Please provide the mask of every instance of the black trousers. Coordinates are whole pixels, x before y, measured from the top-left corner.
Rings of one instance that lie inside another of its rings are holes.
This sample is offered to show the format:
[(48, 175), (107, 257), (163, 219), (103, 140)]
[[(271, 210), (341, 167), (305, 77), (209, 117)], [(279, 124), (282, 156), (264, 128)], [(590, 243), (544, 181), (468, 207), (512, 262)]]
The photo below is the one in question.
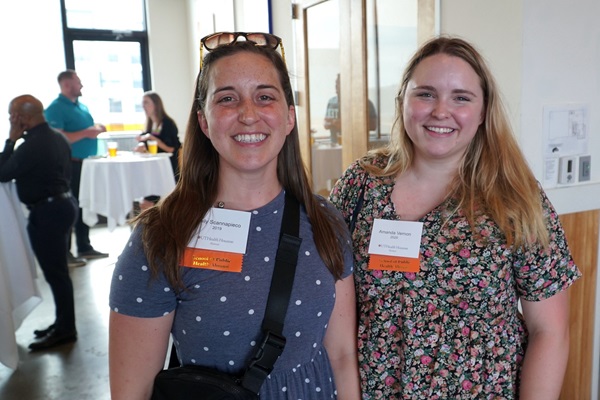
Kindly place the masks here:
[(75, 331), (75, 323), (74, 291), (67, 264), (67, 248), (70, 235), (77, 213), (77, 201), (72, 197), (39, 204), (31, 208), (29, 216), (27, 228), (32, 248), (51, 291), (54, 299), (56, 311), (55, 327), (57, 331), (62, 332)]
[[(82, 219), (82, 209), (78, 208), (77, 216), (74, 228), (77, 248), (79, 253), (87, 251), (93, 250), (89, 236), (89, 226), (84, 223)], [(77, 198), (78, 200), (80, 188), (80, 182), (82, 165), (82, 161), (72, 161), (71, 191), (76, 200)], [(71, 239), (69, 235), (67, 251), (71, 248)]]

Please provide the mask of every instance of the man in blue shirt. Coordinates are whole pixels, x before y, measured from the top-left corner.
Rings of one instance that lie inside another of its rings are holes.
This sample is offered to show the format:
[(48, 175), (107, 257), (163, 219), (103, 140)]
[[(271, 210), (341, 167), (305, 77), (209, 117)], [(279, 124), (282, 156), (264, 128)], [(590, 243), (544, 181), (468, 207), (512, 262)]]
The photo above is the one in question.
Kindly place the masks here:
[[(65, 70), (58, 75), (58, 81), (61, 92), (58, 97), (45, 109), (45, 117), (51, 127), (63, 133), (71, 144), (72, 152), (71, 163), (72, 167), (71, 190), (74, 196), (78, 199), (82, 164), (82, 160), (97, 153), (97, 136), (101, 133), (106, 131), (104, 125), (95, 123), (87, 107), (78, 101), (83, 86), (80, 79), (74, 70)], [(85, 265), (85, 259), (106, 258), (108, 254), (96, 251), (90, 243), (89, 234), (89, 227), (83, 222), (80, 208), (75, 226), (76, 243), (79, 259), (76, 259), (69, 251), (68, 256), (70, 266), (78, 266)]]

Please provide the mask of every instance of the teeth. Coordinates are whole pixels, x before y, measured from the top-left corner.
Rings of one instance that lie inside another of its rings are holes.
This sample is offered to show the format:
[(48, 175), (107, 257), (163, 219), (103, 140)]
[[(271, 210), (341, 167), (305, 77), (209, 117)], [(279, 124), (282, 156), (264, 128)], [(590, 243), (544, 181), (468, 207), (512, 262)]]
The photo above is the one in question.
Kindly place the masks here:
[(450, 128), (432, 127), (427, 127), (428, 130), (438, 133), (442, 134), (445, 133), (449, 133), (455, 130)]
[(237, 142), (244, 143), (256, 143), (262, 141), (266, 138), (266, 134), (241, 134), (233, 137)]

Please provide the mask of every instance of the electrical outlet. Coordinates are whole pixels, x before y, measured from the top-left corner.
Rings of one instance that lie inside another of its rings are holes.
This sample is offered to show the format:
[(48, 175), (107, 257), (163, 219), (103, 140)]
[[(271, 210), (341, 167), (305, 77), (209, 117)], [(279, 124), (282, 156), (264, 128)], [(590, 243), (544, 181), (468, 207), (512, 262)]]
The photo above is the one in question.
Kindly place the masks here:
[(577, 182), (578, 175), (576, 170), (578, 166), (577, 161), (577, 157), (573, 156), (569, 156), (565, 157), (561, 157), (559, 161), (559, 184), (572, 184)]

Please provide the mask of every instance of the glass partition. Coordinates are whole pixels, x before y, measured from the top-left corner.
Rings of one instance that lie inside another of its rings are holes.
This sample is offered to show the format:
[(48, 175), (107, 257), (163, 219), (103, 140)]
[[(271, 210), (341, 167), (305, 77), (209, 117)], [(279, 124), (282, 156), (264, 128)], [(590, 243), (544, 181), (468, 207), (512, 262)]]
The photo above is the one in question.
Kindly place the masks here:
[(418, 0), (366, 0), (367, 34), (367, 72), (368, 96), (371, 103), (377, 111), (376, 122), (376, 128), (370, 131), (368, 143), (369, 148), (378, 147), (388, 142), (395, 116), (395, 98), (397, 94), (405, 64), (417, 48)]
[(339, 0), (328, 0), (307, 8), (306, 13), (308, 75), (309, 117), (311, 140), (311, 152), (313, 188), (314, 192), (327, 196), (333, 184), (342, 174), (342, 151), (341, 132), (342, 128), (339, 111), (340, 87), (339, 83), (340, 65), (340, 43)]

